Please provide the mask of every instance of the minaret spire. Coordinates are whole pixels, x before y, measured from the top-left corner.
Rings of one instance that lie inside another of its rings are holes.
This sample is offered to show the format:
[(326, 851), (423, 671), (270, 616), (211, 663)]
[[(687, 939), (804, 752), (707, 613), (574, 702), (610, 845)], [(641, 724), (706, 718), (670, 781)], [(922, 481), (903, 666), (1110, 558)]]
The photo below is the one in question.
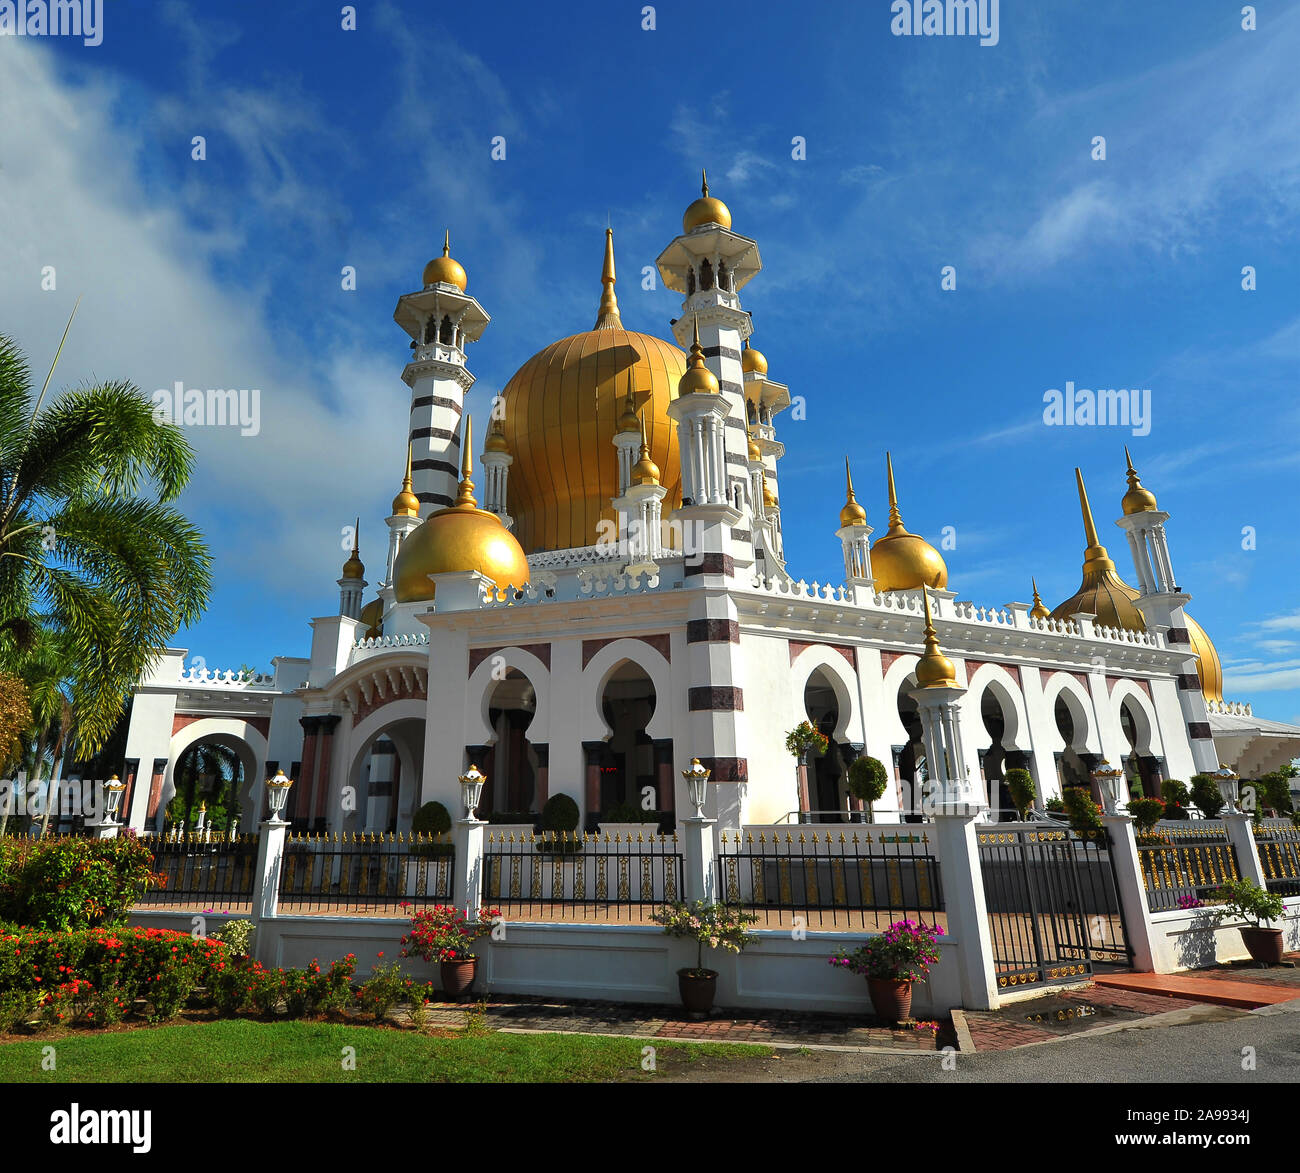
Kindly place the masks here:
[(464, 419), (462, 442), (461, 480), (459, 484), (455, 507), (477, 508), (477, 503), (473, 493), (475, 487), (471, 478), (472, 468), (472, 417), (467, 413)]
[(941, 652), (931, 613), (928, 590), (923, 585), (922, 592), (925, 621), (924, 634), (925, 650), (916, 667), (916, 675), (919, 687), (956, 687), (955, 671), (953, 663)]
[(442, 255), (446, 257), (450, 256), (449, 233), (449, 228), (445, 230), (444, 243)]
[(702, 197), (708, 197), (709, 193), (709, 190), (707, 182), (707, 173), (706, 169), (702, 167)]
[(1033, 604), (1029, 614), (1033, 619), (1044, 619), (1050, 617), (1050, 612), (1042, 601), (1036, 583), (1036, 578), (1031, 576), (1031, 582), (1033, 594)]
[(866, 517), (865, 511), (856, 499), (852, 482), (849, 459), (846, 455), (845, 461), (846, 481), (846, 501), (840, 512), (840, 524), (841, 528), (853, 525), (861, 525), (865, 523)]
[(889, 528), (888, 533), (891, 535), (904, 532), (904, 528), (898, 504), (891, 453), (887, 452), (887, 465), (889, 508)]
[(603, 288), (597, 319), (594, 329), (610, 329), (621, 328), (622, 323), (615, 290), (616, 276), (612, 228), (606, 228), (606, 236), (604, 261), (601, 280)]

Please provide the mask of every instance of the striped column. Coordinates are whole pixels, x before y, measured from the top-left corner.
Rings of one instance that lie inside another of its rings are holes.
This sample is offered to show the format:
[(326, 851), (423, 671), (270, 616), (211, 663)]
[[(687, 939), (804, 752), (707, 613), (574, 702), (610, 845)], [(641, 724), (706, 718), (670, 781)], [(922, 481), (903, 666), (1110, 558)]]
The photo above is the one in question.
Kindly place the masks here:
[(458, 367), (462, 379), (445, 376), (432, 368), (449, 364), (419, 363), (420, 372), (411, 383), (413, 392), (410, 416), (409, 436), (412, 447), (412, 476), (413, 490), (421, 503), (421, 517), (454, 503), (460, 472), (460, 427), (464, 396), (474, 378), (466, 370)]
[(689, 742), (675, 745), (683, 769), (694, 755), (712, 772), (713, 802), (709, 813), (725, 829), (739, 828), (742, 818), (742, 806), (738, 784), (748, 781), (747, 759), (742, 755), (739, 723), (743, 721), (744, 699), (740, 683), (739, 626), (736, 608), (729, 594), (710, 587), (710, 577), (722, 585), (726, 571), (720, 566), (711, 567), (705, 562), (705, 584), (692, 601), (687, 627)]

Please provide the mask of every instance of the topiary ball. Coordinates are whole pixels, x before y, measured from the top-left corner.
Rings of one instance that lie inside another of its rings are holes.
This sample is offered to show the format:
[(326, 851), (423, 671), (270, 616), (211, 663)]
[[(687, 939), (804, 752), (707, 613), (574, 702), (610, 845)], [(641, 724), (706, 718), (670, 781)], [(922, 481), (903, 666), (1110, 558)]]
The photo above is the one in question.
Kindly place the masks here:
[(543, 808), (542, 815), (542, 826), (544, 831), (561, 832), (571, 832), (577, 829), (580, 816), (579, 808), (574, 799), (564, 793), (558, 793), (549, 798)]

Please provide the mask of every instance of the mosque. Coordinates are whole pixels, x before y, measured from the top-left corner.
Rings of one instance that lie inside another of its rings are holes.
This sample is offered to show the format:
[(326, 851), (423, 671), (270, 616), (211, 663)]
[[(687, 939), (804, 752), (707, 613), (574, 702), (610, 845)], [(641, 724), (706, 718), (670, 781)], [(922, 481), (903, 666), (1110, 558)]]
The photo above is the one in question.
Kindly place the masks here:
[[(656, 263), (663, 282), (684, 298), (671, 341), (626, 329), (618, 306), (613, 235), (608, 229), (595, 325), (548, 345), (523, 364), (493, 403), (475, 468), (468, 353), (490, 324), (448, 242), (425, 268), (419, 288), (400, 297), (393, 317), (411, 341), (403, 379), (412, 392), (405, 478), (387, 519), (388, 547), (381, 571), (369, 573), (355, 547), (340, 572), (338, 613), (313, 619), (310, 656), (275, 658), (273, 675), (249, 679), (168, 648), (133, 696), (122, 810), (133, 828), (160, 827), (179, 761), (207, 741), (237, 754), (243, 826), (250, 829), (264, 810), (263, 780), (281, 768), (294, 779), (288, 812), (300, 829), (404, 831), (421, 803), (436, 799), (458, 813), (458, 776), (474, 763), (487, 777), (480, 814), (525, 823), (557, 792), (572, 796), (588, 829), (633, 807), (660, 811), (666, 827), (686, 802), (682, 773), (696, 756), (711, 770), (709, 815), (726, 827), (808, 819), (842, 820), (860, 804), (846, 792), (847, 765), (864, 752), (884, 762), (895, 780), (875, 812), (914, 812), (934, 768), (926, 761), (927, 721), (952, 721), (962, 785), (993, 809), (1012, 807), (1001, 780), (1011, 766), (1031, 770), (1042, 802), (1107, 758), (1146, 790), (1227, 764), (1250, 779), (1300, 754), (1300, 728), (1254, 718), (1249, 705), (1223, 701), (1221, 663), (1175, 575), (1163, 512), (1129, 460), (1119, 518), (1137, 586), (1128, 585), (1101, 541), (1082, 476), (1076, 472), (1085, 546), (1080, 589), (1050, 611), (1040, 598), (995, 608), (958, 600), (941, 553), (902, 520), (910, 471), (886, 458), (888, 525), (876, 539), (848, 469), (838, 524), (845, 576), (839, 585), (806, 584), (784, 558), (778, 418), (792, 400), (756, 347), (740, 292), (763, 270), (757, 242), (739, 233), (706, 182)], [(806, 719), (826, 734), (830, 748), (802, 772), (784, 745), (787, 732)]]

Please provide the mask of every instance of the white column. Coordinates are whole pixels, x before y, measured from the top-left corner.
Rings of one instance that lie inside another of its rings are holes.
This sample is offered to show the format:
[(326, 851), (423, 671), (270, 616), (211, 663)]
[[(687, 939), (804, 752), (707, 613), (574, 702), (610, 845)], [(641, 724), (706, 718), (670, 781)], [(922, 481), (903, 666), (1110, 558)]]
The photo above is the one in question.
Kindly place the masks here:
[[(276, 918), (278, 910), (278, 894), (281, 866), (289, 823), (279, 819), (268, 819), (261, 822), (253, 902), (253, 917), (255, 924), (260, 925), (263, 920)], [(258, 932), (256, 936), (256, 957), (265, 965), (274, 964), (274, 958), (267, 954), (272, 944), (271, 934)]]
[(455, 854), (454, 861), (453, 903), (456, 908), (465, 910), (467, 917), (476, 920), (481, 898), (482, 882), (481, 878), (485, 822), (471, 818), (458, 820), (454, 825), (453, 836)]
[(1109, 848), (1123, 920), (1124, 932), (1132, 955), (1134, 970), (1141, 972), (1153, 972), (1156, 953), (1153, 944), (1155, 933), (1152, 925), (1134, 832), (1133, 820), (1130, 816), (1102, 814), (1101, 818), (1108, 837)]
[(957, 946), (962, 1006), (968, 1009), (989, 1009), (998, 1006), (996, 975), (986, 901), (975, 830), (977, 814), (968, 812), (964, 806), (944, 804), (936, 810), (932, 826), (938, 857), (942, 862), (942, 885), (949, 935)]
[(684, 876), (683, 880), (684, 898), (687, 903), (702, 901), (711, 904), (715, 902), (717, 887), (714, 834), (715, 820), (691, 817), (684, 820), (683, 857)]

